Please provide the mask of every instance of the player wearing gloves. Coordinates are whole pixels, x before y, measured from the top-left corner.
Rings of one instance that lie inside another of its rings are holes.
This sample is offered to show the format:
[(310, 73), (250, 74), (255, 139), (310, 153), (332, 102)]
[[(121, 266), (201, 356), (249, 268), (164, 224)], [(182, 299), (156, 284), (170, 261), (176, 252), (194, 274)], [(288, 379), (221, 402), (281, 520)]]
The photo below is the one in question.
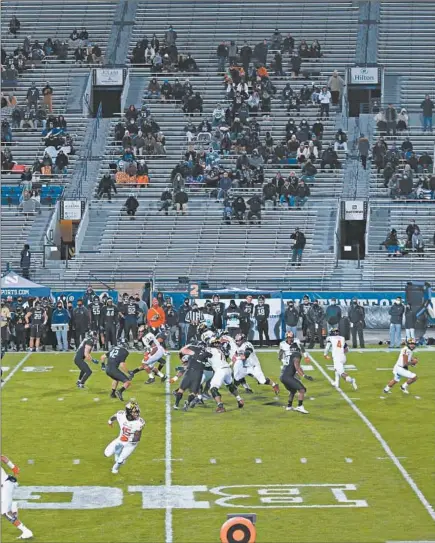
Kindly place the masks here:
[(18, 529), (22, 532), (18, 539), (29, 539), (33, 537), (33, 533), (18, 519), (18, 510), (17, 503), (13, 501), (13, 494), (14, 490), (18, 485), (15, 475), (18, 475), (20, 471), (18, 467), (11, 462), (8, 457), (1, 455), (1, 462), (7, 465), (12, 471), (14, 475), (8, 475), (5, 470), (1, 466), (1, 514)]
[(406, 378), (407, 380), (400, 388), (404, 394), (409, 394), (408, 386), (414, 383), (417, 379), (417, 375), (409, 370), (408, 367), (410, 366), (414, 367), (418, 363), (418, 359), (412, 354), (416, 347), (415, 339), (412, 338), (406, 341), (406, 346), (402, 348), (397, 361), (393, 369), (394, 378), (388, 383), (384, 389), (384, 392), (390, 394), (392, 389), (396, 383), (400, 382), (402, 377)]
[(125, 407), (125, 411), (119, 411), (109, 419), (108, 423), (111, 427), (116, 419), (120, 428), (120, 435), (110, 443), (105, 449), (104, 454), (107, 457), (114, 455), (115, 459), (115, 463), (112, 468), (112, 473), (117, 475), (120, 467), (135, 450), (141, 438), (142, 431), (145, 425), (145, 421), (140, 416), (140, 411), (138, 403), (133, 398)]
[(94, 331), (91, 331), (86, 334), (85, 339), (81, 343), (76, 353), (74, 358), (74, 362), (80, 371), (79, 379), (78, 379), (76, 384), (78, 388), (84, 388), (84, 385), (88, 378), (91, 376), (92, 372), (87, 362), (92, 362), (98, 365), (98, 361), (91, 357), (91, 353), (96, 343), (98, 333)]
[[(106, 363), (105, 366), (105, 370), (107, 375), (112, 378), (112, 384), (111, 397), (123, 401), (123, 392), (131, 386), (131, 376), (126, 375), (128, 371), (125, 362), (130, 353), (127, 349), (128, 344), (123, 340), (118, 340), (117, 346), (112, 348), (105, 354), (101, 356), (101, 361)], [(118, 383), (123, 383), (120, 389), (116, 391)], [(119, 368), (120, 366), (123, 371), (122, 372)]]
[[(312, 377), (304, 373), (300, 365), (302, 357), (302, 354), (299, 350), (298, 346), (295, 344), (282, 361), (283, 363), (280, 379), (284, 386), (289, 392), (288, 404), (286, 410), (290, 411), (293, 410), (304, 414), (308, 414), (308, 412), (303, 405), (304, 397), (307, 390), (300, 380), (296, 376), (296, 374), (310, 381), (314, 381)], [(298, 406), (293, 409), (293, 401), (297, 391), (298, 393)]]
[(167, 378), (167, 375), (162, 373), (161, 370), (166, 362), (167, 353), (163, 345), (165, 338), (164, 331), (160, 330), (156, 335), (151, 332), (142, 337), (142, 328), (140, 326), (139, 335), (145, 348), (145, 351), (143, 361), (140, 367), (129, 373), (131, 377), (140, 372), (145, 370), (149, 374), (149, 378), (144, 384), (151, 384), (155, 382), (155, 376), (161, 377), (161, 382), (165, 382)]
[(346, 363), (346, 354), (349, 350), (344, 337), (340, 335), (337, 328), (332, 328), (329, 335), (326, 340), (326, 347), (324, 352), (324, 356), (327, 360), (331, 358), (328, 353), (331, 351), (335, 375), (334, 386), (339, 388), (339, 383), (340, 377), (352, 385), (353, 389), (357, 390), (356, 380), (352, 378), (346, 373), (344, 368)]

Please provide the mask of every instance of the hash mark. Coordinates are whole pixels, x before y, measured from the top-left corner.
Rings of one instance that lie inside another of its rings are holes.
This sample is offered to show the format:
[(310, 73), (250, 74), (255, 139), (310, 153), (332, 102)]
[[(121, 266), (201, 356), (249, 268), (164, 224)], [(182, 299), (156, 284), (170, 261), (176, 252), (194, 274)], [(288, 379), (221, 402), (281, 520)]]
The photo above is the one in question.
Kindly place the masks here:
[(306, 464), (307, 463), (307, 459), (306, 458), (302, 458), (300, 459), (301, 463)]
[(28, 401), (28, 398), (23, 398), (20, 400), (24, 402)]
[(263, 461), (259, 458), (256, 458), (255, 461), (257, 464), (261, 464), (262, 462)]
[(210, 458), (210, 463), (212, 464), (216, 464), (217, 463), (216, 459), (212, 458), (211, 460)]
[(420, 400), (422, 398), (419, 396), (415, 396), (416, 401), (417, 400)]
[(33, 459), (29, 459), (28, 462), (28, 464), (33, 465), (34, 464), (34, 460)]
[(100, 400), (97, 396), (95, 399), (94, 397), (94, 402), (99, 402)]
[(353, 462), (352, 458), (345, 458), (346, 463), (352, 463)]
[(80, 459), (74, 459), (73, 462), (74, 465), (76, 465), (80, 464)]
[(64, 399), (65, 398), (60, 398), (62, 397), (58, 398), (58, 401), (63, 401)]

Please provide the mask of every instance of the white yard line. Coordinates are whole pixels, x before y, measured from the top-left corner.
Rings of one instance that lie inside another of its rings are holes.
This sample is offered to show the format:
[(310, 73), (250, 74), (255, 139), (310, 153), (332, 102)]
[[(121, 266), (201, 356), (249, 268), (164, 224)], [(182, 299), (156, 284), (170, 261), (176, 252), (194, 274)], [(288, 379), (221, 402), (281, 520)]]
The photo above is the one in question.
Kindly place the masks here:
[[(172, 511), (171, 502), (172, 472), (172, 435), (171, 430), (172, 398), (169, 380), (168, 376), (165, 385), (166, 399), (166, 410), (165, 433), (165, 476), (166, 498), (165, 525), (165, 543), (173, 543)], [(167, 375), (170, 376), (170, 355), (167, 356), (166, 371)]]
[(1, 388), (3, 388), (6, 384), (13, 376), (23, 365), (31, 355), (33, 353), (27, 353), (19, 362), (10, 372), (5, 378), (3, 382), (1, 384)]
[[(435, 512), (433, 506), (428, 501), (413, 479), (403, 466), (397, 456), (393, 452), (386, 441), (383, 438), (379, 432), (366, 416), (362, 412), (347, 395), (347, 394), (340, 389), (332, 387), (338, 392), (365, 424), (378, 441), (388, 456), (393, 462), (424, 507), (434, 522), (435, 522)], [(331, 385), (333, 381), (329, 376), (322, 366), (310, 355), (309, 356), (312, 362)]]

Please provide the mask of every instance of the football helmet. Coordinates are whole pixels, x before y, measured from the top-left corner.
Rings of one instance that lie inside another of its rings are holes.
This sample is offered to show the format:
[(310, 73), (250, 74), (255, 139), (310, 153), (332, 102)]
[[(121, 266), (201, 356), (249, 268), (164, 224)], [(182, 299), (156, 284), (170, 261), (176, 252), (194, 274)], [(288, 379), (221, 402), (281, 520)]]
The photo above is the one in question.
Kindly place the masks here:
[(406, 342), (407, 347), (411, 350), (414, 350), (416, 347), (416, 342), (414, 338), (409, 338)]
[(126, 417), (128, 421), (137, 420), (140, 416), (140, 409), (138, 404), (135, 400), (131, 400), (126, 404), (125, 409)]
[(121, 339), (118, 339), (117, 344), (118, 347), (122, 347), (127, 349), (129, 346), (127, 341), (123, 339), (119, 338)]
[(241, 346), (246, 340), (247, 339), (245, 335), (241, 333), (240, 333), (235, 336), (235, 341), (238, 346)]
[(207, 331), (208, 329), (207, 325), (203, 322), (199, 324), (197, 328), (197, 334), (200, 335)]
[(335, 327), (330, 330), (329, 335), (334, 336), (335, 336), (339, 335), (339, 331), (338, 328)]
[(207, 344), (210, 344), (214, 338), (215, 340), (216, 338), (216, 337), (214, 333), (210, 330), (208, 330), (201, 334), (201, 341), (202, 341)]
[(285, 335), (285, 339), (287, 343), (293, 343), (294, 339), (294, 333), (291, 331), (287, 331)]

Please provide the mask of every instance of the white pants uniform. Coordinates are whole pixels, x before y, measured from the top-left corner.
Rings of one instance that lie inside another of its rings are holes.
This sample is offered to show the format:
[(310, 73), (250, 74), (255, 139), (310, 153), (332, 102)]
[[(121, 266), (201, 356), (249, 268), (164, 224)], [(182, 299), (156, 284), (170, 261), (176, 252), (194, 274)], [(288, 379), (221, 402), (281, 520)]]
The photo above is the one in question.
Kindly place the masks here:
[(8, 475), (2, 467), (1, 470), (1, 515), (11, 512), (16, 512), (17, 510), (16, 504), (13, 503), (13, 494), (14, 490), (18, 485), (18, 483), (8, 480)]
[(159, 348), (154, 354), (150, 356), (146, 362), (143, 362), (147, 365), (151, 367), (162, 358), (166, 356), (166, 352), (163, 348)]
[(266, 382), (266, 378), (259, 363), (254, 363), (252, 364), (248, 364), (247, 373), (258, 381), (259, 384), (264, 385)]
[(205, 370), (204, 370), (201, 382), (201, 385), (211, 380), (214, 374), (213, 371), (207, 369)]
[(210, 388), (215, 388), (219, 389), (223, 385), (230, 385), (233, 381), (230, 367), (222, 368), (215, 371), (210, 383)]
[(239, 381), (247, 377), (248, 373), (248, 369), (246, 363), (246, 361), (239, 359), (237, 359), (233, 367), (234, 380)]
[(119, 436), (111, 442), (106, 448), (104, 452), (105, 456), (108, 457), (115, 455), (115, 459), (117, 463), (121, 464), (125, 462), (129, 456), (133, 453), (139, 442), (123, 442)]
[(345, 372), (345, 368), (344, 367), (346, 362), (346, 358), (344, 357), (338, 357), (340, 358), (335, 358), (333, 359), (333, 363), (334, 371), (340, 375), (340, 376)]
[(402, 377), (407, 379), (411, 379), (415, 377), (417, 375), (416, 374), (406, 369), (398, 364), (396, 364), (393, 369), (394, 380), (398, 382), (400, 381)]

